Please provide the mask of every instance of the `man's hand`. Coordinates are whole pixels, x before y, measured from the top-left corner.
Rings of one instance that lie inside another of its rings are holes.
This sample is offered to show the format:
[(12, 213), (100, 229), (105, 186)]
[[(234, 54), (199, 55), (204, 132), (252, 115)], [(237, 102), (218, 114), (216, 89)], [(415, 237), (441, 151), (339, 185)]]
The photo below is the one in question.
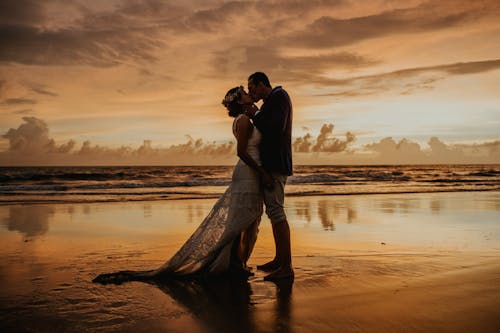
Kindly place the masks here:
[(262, 175), (262, 183), (266, 189), (271, 190), (274, 188), (275, 179), (268, 173), (266, 172), (265, 171)]
[(245, 114), (251, 118), (252, 118), (259, 109), (258, 108), (255, 104), (250, 104), (252, 105), (244, 105), (244, 110)]

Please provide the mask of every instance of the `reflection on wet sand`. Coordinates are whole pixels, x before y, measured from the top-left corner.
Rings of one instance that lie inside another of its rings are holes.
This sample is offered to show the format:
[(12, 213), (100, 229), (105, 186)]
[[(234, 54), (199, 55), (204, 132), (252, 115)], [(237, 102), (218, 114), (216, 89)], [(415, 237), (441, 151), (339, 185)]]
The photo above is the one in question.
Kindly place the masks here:
[(335, 231), (334, 216), (338, 215), (338, 209), (339, 208), (334, 205), (329, 205), (327, 201), (321, 199), (318, 203), (318, 215), (319, 217), (324, 230)]
[(302, 202), (298, 202), (295, 204), (295, 208), (296, 206), (295, 212), (298, 218), (305, 220), (307, 224), (310, 224), (312, 220), (311, 216), (312, 206), (310, 201), (304, 201)]
[(9, 207), (9, 215), (7, 219), (4, 223), (7, 227), (9, 231), (17, 231), (21, 233), (26, 237), (33, 237), (45, 234), (49, 229), (49, 219), (53, 216), (55, 211), (54, 207), (38, 205), (34, 205), (28, 209), (22, 206), (13, 206)]
[[(424, 323), (441, 323), (441, 332), (499, 332), (499, 304), (500, 192), (402, 195), (291, 197), (287, 199), (287, 212), (294, 237), (293, 250), (296, 275), (293, 285), (277, 285), (263, 281), (260, 271), (248, 281), (181, 281), (150, 284), (136, 283), (105, 287), (91, 283), (91, 279), (103, 271), (154, 268), (163, 263), (187, 238), (213, 205), (213, 200), (46, 205), (0, 206), (1, 235), (0, 262), (0, 332), (20, 331), (46, 332), (63, 331), (150, 332), (163, 331), (183, 333), (188, 332), (367, 332), (434, 331)], [(275, 253), (270, 223), (264, 221), (251, 265), (264, 262)], [(32, 242), (25, 242), (26, 237), (40, 237)]]
[(187, 208), (188, 217), (187, 219), (187, 223), (201, 223), (208, 212), (204, 208), (204, 207), (200, 205), (190, 204)]
[(156, 284), (160, 289), (189, 311), (193, 315), (201, 321), (204, 327), (210, 332), (255, 332), (254, 321), (252, 317), (253, 313), (250, 300), (251, 290), (250, 284), (246, 281), (231, 279), (211, 280), (174, 280), (157, 283)]
[(292, 294), (293, 280), (284, 280), (276, 282), (277, 289), (276, 298), (276, 308), (274, 322), (274, 332), (292, 333)]
[(436, 215), (440, 213), (442, 204), (440, 200), (431, 200), (430, 203), (431, 212)]
[(143, 205), (143, 214), (144, 218), (151, 218), (152, 216), (152, 205), (149, 203)]
[(381, 200), (379, 206), (384, 213), (394, 214), (395, 213), (404, 214), (408, 214), (412, 211), (420, 208), (421, 204), (420, 199), (408, 198), (397, 198), (399, 199), (387, 200)]
[(357, 218), (357, 212), (354, 208), (350, 207), (348, 207), (347, 210), (347, 223), (351, 223), (355, 221)]
[(317, 211), (318, 217), (322, 225), (324, 230), (329, 231), (336, 231), (335, 220), (339, 221), (349, 223), (355, 222), (358, 216), (357, 210), (354, 203), (350, 199), (346, 200), (333, 201), (328, 199), (318, 200), (318, 207)]
[[(212, 332), (216, 333), (233, 332), (251, 333), (262, 331), (258, 326), (255, 316), (255, 305), (252, 301), (252, 290), (251, 285), (248, 281), (226, 277), (208, 279), (155, 281), (151, 283), (168, 295), (180, 305), (184, 307), (202, 323), (202, 332)], [(291, 333), (291, 293), (294, 279), (281, 281), (275, 282), (276, 292), (276, 305), (272, 317), (272, 322), (267, 323), (271, 327), (266, 327), (266, 331)]]

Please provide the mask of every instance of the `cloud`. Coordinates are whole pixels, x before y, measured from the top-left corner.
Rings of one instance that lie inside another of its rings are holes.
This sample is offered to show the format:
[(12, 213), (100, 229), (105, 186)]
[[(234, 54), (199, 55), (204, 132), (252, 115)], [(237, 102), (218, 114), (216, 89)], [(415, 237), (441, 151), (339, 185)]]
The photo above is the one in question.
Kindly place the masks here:
[(29, 82), (31, 83), (26, 83), (26, 84), (31, 91), (36, 93), (42, 95), (53, 97), (59, 96), (58, 95), (58, 94), (49, 90), (47, 86), (37, 83)]
[(59, 153), (64, 154), (68, 153), (73, 150), (74, 146), (75, 148), (76, 142), (73, 140), (69, 140), (68, 142), (64, 143), (59, 146), (57, 146), (54, 140), (52, 139), (51, 138), (47, 145), (47, 151), (50, 153)]
[(450, 146), (441, 141), (439, 138), (435, 137), (431, 137), (429, 141), (428, 140), (428, 144), (431, 150), (431, 154), (438, 156), (442, 158), (462, 158), (464, 155), (463, 150), (458, 147), (454, 146)]
[(234, 155), (235, 151), (235, 146), (234, 142), (221, 143), (211, 142), (206, 142), (202, 139), (195, 139), (188, 135), (185, 143), (174, 145), (164, 148), (153, 148), (151, 140), (144, 140), (144, 144), (135, 149), (127, 146), (123, 146), (119, 148), (110, 148), (97, 145), (92, 145), (91, 141), (84, 141), (80, 149), (74, 153), (80, 155), (95, 156), (105, 155), (117, 157), (158, 158), (164, 157), (175, 158), (181, 156), (203, 156)]
[[(47, 122), (35, 117), (23, 117), (23, 123), (16, 129), (12, 128), (1, 137), (9, 141), (8, 151), (0, 152), (0, 165), (205, 165), (230, 165), (236, 163), (235, 141), (231, 140), (226, 142), (210, 142), (187, 135), (184, 143), (162, 147), (154, 147), (151, 141), (146, 139), (140, 147), (122, 146), (117, 148), (104, 146), (85, 141), (80, 144), (73, 140), (58, 144), (50, 137)], [(435, 136), (429, 139), (427, 148), (407, 138), (396, 140), (390, 136), (359, 148), (351, 146), (356, 139), (354, 134), (347, 131), (343, 140), (334, 135), (334, 124), (323, 124), (317, 136), (308, 133), (293, 140), (294, 160), (296, 164), (433, 164), (446, 163), (500, 163), (500, 140), (479, 143), (463, 144), (447, 144)]]
[(2, 96), (6, 87), (6, 80), (4, 80), (0, 79), (0, 97)]
[(386, 137), (378, 142), (366, 145), (365, 146), (366, 149), (379, 153), (380, 155), (389, 160), (398, 159), (407, 159), (412, 160), (417, 157), (422, 157), (423, 153), (419, 144), (404, 138), (397, 142), (391, 137)]
[(306, 153), (311, 152), (326, 152), (330, 153), (337, 152), (341, 152), (346, 150), (349, 144), (353, 143), (356, 140), (355, 135), (349, 132), (345, 132), (346, 139), (344, 140), (339, 139), (333, 136), (334, 124), (323, 124), (318, 135), (315, 140), (312, 140), (312, 135), (308, 133), (301, 137), (296, 138), (293, 143), (293, 150), (296, 152)]
[(278, 48), (274, 47), (240, 47), (236, 46), (229, 49), (215, 53), (213, 62), (214, 68), (213, 76), (216, 77), (222, 74), (228, 74), (232, 76), (239, 75), (246, 75), (257, 70), (261, 69), (263, 64), (265, 64), (267, 74), (275, 81), (291, 81), (305, 83), (309, 83), (319, 79), (324, 71), (335, 68), (349, 69), (360, 68), (374, 65), (378, 62), (354, 53), (346, 52), (342, 52), (303, 56), (291, 56), (280, 52)]
[(60, 152), (67, 152), (70, 146), (70, 150), (74, 145), (71, 141), (58, 147), (53, 140), (49, 138), (49, 129), (46, 123), (41, 119), (34, 117), (22, 117), (24, 123), (20, 125), (16, 130), (12, 128), (6, 133), (2, 137), (9, 140), (9, 150), (12, 152), (33, 153)]
[(459, 149), (463, 151), (469, 151), (473, 153), (480, 153), (481, 151), (485, 151), (489, 157), (493, 158), (500, 159), (500, 140), (493, 141), (481, 143), (463, 144), (457, 144), (453, 146), (455, 149)]
[(315, 20), (302, 30), (289, 33), (287, 37), (276, 38), (273, 42), (282, 45), (293, 45), (297, 47), (329, 48), (345, 46), (369, 39), (392, 35), (408, 33), (415, 33), (438, 30), (457, 26), (461, 24), (474, 21), (483, 16), (493, 16), (499, 13), (500, 7), (496, 1), (481, 1), (477, 3), (446, 1), (428, 1), (415, 7), (392, 10), (366, 16), (357, 16), (341, 19), (329, 16), (324, 16)]
[[(160, 18), (170, 18), (178, 13), (177, 7), (158, 1), (125, 1), (113, 11), (106, 10), (98, 12), (93, 11), (77, 3), (57, 3), (60, 13), (48, 14), (47, 7), (53, 4), (33, 1), (6, 1), (3, 7), (5, 17), (12, 15), (15, 19), (3, 19), (0, 24), (0, 61), (34, 65), (87, 65), (101, 67), (113, 66), (127, 61), (150, 62), (157, 60), (154, 51), (165, 45), (158, 36), (159, 30), (156, 20)], [(51, 27), (51, 21), (60, 19), (70, 10), (79, 12), (64, 25)]]
[(312, 145), (313, 147), (313, 142), (311, 141), (312, 137), (313, 136), (309, 133), (308, 133), (304, 135), (304, 136), (296, 138), (294, 142), (293, 143), (293, 151), (298, 152), (310, 152)]
[(441, 163), (496, 163), (500, 162), (500, 142), (499, 140), (478, 144), (447, 144), (436, 137), (431, 137), (428, 142), (429, 149), (423, 149), (419, 144), (408, 139), (404, 138), (397, 142), (391, 137), (386, 137), (375, 143), (365, 145), (363, 149), (377, 153), (372, 160), (388, 164)]
[(27, 98), (10, 98), (2, 101), (1, 104), (4, 105), (10, 106), (15, 105), (32, 104), (36, 104), (37, 102), (36, 100)]
[[(0, 45), (0, 61), (33, 65), (86, 65), (100, 67), (107, 67), (132, 62), (150, 63), (158, 60), (156, 52), (169, 47), (166, 40), (183, 34), (187, 35), (192, 31), (207, 33), (221, 24), (230, 10), (236, 15), (241, 15), (241, 9), (246, 3), (231, 3), (189, 1), (179, 4), (174, 2), (154, 0), (140, 1), (119, 1), (115, 6), (93, 5), (90, 9), (85, 3), (73, 2), (52, 2), (4, 0), (0, 6)], [(50, 11), (50, 5), (58, 7), (58, 12)], [(63, 23), (53, 24), (54, 20)]]
[(45, 17), (43, 9), (43, 2), (35, 0), (2, 0), (0, 3), (0, 21), (3, 24), (20, 24), (24, 25), (39, 24), (44, 21)]
[[(401, 89), (401, 94), (407, 94), (419, 89), (431, 89), (433, 83), (445, 79), (446, 77), (482, 73), (500, 69), (500, 59), (492, 59), (480, 61), (465, 62), (410, 68), (372, 75), (360, 76), (343, 79), (338, 79), (318, 78), (314, 83), (322, 86), (341, 87), (342, 89), (335, 92), (323, 94), (319, 94), (319, 96), (348, 97), (354, 97), (373, 94), (390, 89)], [(343, 87), (354, 87), (348, 90)]]
[(76, 141), (71, 140), (58, 145), (54, 139), (50, 137), (47, 123), (41, 119), (34, 117), (23, 117), (23, 123), (16, 129), (11, 128), (1, 137), (10, 141), (8, 151), (0, 152), (0, 164), (18, 165), (31, 164), (39, 165), (54, 164), (60, 165), (127, 164), (139, 165), (144, 164), (199, 164), (200, 162), (216, 164), (232, 163), (236, 155), (234, 141), (220, 143), (214, 142), (207, 142), (202, 139), (196, 139), (188, 135), (186, 143), (154, 148), (150, 140), (144, 140), (144, 144), (136, 148), (125, 146), (114, 148), (94, 144), (88, 140), (83, 142), (79, 148)]
[(12, 113), (17, 114), (28, 114), (33, 112), (33, 110), (31, 109), (22, 109), (18, 110), (12, 111)]
[(257, 32), (254, 27), (257, 22), (266, 22), (259, 25), (265, 25), (267, 31), (271, 31), (275, 34), (280, 34), (294, 27), (302, 22), (297, 22), (297, 15), (301, 15), (302, 18), (313, 12), (337, 8), (348, 3), (346, 0), (319, 0), (299, 1), (277, 0), (263, 0), (259, 1), (231, 1), (219, 3), (206, 9), (195, 11), (181, 20), (182, 24), (177, 25), (177, 28), (189, 31), (196, 31), (206, 33), (220, 32), (227, 33), (227, 28), (235, 27), (235, 22), (244, 22), (255, 32)]
[(74, 29), (63, 29), (55, 31), (48, 31), (37, 28), (17, 25), (2, 25), (0, 29), (0, 42), (3, 46), (0, 50), (0, 61), (14, 62), (32, 65), (91, 65), (101, 67), (117, 65), (127, 60), (146, 61), (152, 61), (157, 60), (151, 50), (163, 43), (154, 39), (152, 32), (128, 30), (114, 31), (89, 31)]
[[(189, 1), (181, 3), (157, 0), (120, 2), (113, 6), (94, 5), (92, 9), (79, 2), (56, 3), (62, 13), (55, 14), (46, 10), (52, 2), (44, 3), (33, 1), (7, 1), (3, 6), (5, 18), (12, 17), (16, 19), (0, 21), (0, 61), (42, 65), (85, 65), (103, 67), (140, 62), (144, 64), (161, 61), (165, 50), (175, 49), (176, 42), (182, 40), (195, 47), (209, 38), (218, 46), (207, 50), (207, 54), (213, 58), (214, 70), (209, 66), (203, 71), (212, 77), (222, 74), (234, 76), (261, 70), (264, 63), (266, 71), (277, 81), (321, 84), (327, 71), (333, 69), (355, 69), (378, 64), (381, 60), (333, 48), (366, 39), (407, 32), (420, 32), (451, 27), (494, 14), (500, 7), (493, 1), (483, 1), (478, 4), (466, 2), (442, 1), (430, 1), (411, 8), (399, 8), (407, 3), (378, 3), (353, 11), (353, 3), (346, 0), (279, 1)], [(295, 55), (283, 50), (289, 47), (300, 48), (307, 51), (307, 55)], [(52, 27), (51, 22), (65, 15), (70, 17), (64, 25)], [(266, 22), (266, 29), (273, 34), (258, 33), (255, 22)], [(337, 96), (355, 96), (360, 93), (352, 91), (331, 93)], [(46, 89), (34, 88), (34, 92), (49, 95), (54, 93)], [(366, 7), (375, 14), (358, 16)], [(329, 50), (315, 53), (315, 48)], [(384, 8), (398, 8), (384, 11)]]

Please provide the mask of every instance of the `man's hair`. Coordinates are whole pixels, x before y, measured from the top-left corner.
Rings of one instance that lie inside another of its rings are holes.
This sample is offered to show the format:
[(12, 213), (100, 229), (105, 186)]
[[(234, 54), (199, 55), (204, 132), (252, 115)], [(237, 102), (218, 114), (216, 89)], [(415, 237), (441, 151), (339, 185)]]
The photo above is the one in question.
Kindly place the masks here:
[(255, 72), (248, 77), (248, 80), (252, 80), (252, 82), (256, 85), (258, 85), (260, 81), (261, 82), (267, 87), (271, 88), (271, 85), (269, 80), (266, 74), (262, 72)]

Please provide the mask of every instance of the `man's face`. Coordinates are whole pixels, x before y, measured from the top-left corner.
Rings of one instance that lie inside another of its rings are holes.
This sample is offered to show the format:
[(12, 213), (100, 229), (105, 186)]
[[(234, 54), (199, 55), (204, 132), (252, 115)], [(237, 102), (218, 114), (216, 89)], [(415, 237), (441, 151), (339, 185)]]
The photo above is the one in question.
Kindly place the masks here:
[[(258, 102), (261, 98), (260, 90), (258, 85), (255, 85), (252, 79), (248, 80), (248, 89), (250, 97), (252, 98), (254, 102)], [(259, 84), (260, 86), (260, 83)]]

